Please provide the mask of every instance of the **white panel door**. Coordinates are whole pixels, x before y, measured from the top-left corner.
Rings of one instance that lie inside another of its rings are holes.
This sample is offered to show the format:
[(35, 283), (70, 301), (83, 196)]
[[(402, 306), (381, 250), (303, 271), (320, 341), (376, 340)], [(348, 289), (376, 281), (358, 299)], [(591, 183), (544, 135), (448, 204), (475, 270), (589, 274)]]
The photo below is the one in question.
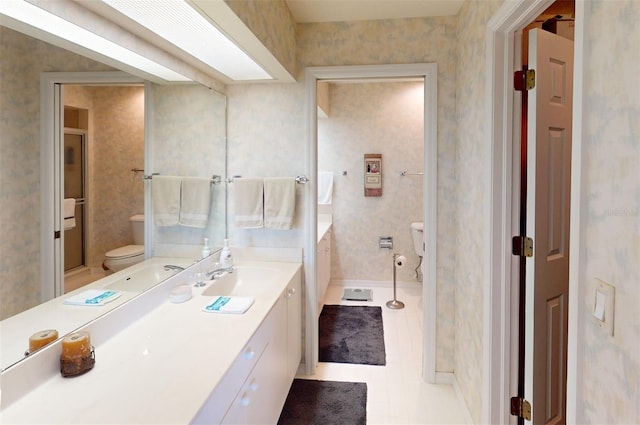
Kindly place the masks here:
[(529, 68), (536, 71), (536, 87), (529, 92), (528, 117), (527, 235), (534, 238), (534, 254), (527, 267), (526, 311), (525, 398), (532, 403), (532, 421), (537, 424), (554, 424), (566, 422), (566, 383), (569, 258), (569, 226), (571, 146), (573, 52), (573, 42), (557, 35), (539, 29), (529, 32)]

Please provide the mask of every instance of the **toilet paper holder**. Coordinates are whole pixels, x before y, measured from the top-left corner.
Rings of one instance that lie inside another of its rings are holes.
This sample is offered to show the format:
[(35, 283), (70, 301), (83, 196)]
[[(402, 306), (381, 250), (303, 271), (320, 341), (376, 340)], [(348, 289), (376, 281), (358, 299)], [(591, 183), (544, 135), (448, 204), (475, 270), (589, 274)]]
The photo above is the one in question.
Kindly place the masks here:
[(379, 239), (379, 246), (380, 248), (393, 249), (393, 238), (390, 236), (380, 236)]

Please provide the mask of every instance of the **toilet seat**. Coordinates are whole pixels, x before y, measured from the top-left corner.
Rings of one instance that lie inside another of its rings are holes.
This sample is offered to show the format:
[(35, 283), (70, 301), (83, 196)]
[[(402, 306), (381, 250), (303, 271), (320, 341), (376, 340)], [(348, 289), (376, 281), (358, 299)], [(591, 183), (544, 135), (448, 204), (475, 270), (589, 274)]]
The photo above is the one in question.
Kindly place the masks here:
[(134, 257), (144, 255), (144, 245), (128, 245), (126, 246), (120, 247), (107, 252), (104, 256), (108, 259), (122, 259)]

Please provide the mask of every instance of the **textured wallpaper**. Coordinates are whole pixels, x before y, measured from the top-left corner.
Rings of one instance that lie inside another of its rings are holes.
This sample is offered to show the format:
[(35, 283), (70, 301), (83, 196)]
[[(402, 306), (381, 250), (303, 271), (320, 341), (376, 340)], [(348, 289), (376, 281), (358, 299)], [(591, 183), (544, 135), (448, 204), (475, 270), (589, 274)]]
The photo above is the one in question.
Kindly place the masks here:
[[(362, 280), (390, 282), (392, 278), (392, 252), (403, 254), (408, 260), (406, 267), (397, 270), (397, 280), (416, 283), (414, 270), (420, 262), (414, 250), (410, 230), (410, 223), (423, 221), (422, 176), (401, 176), (402, 171), (423, 172), (424, 133), (423, 116), (424, 107), (423, 82), (406, 83), (348, 84), (330, 84), (330, 114), (328, 118), (318, 120), (318, 170), (334, 172), (332, 255), (332, 280)], [(365, 153), (382, 153), (383, 196), (379, 197), (365, 197), (363, 187), (364, 174), (363, 157)], [(394, 250), (378, 248), (378, 236), (393, 236)]]
[[(580, 318), (585, 335), (579, 335), (581, 347), (578, 368), (578, 422), (593, 424), (640, 424), (640, 323), (638, 312), (640, 301), (640, 131), (640, 98), (637, 86), (637, 77), (640, 70), (640, 51), (637, 44), (640, 39), (640, 3), (634, 0), (618, 1), (598, 1), (587, 2), (592, 16), (588, 24), (588, 39), (586, 43), (590, 52), (585, 78), (588, 93), (586, 99), (586, 134), (582, 144), (583, 155), (582, 218), (580, 233), (584, 244), (580, 281), (581, 301), (584, 315)], [(606, 335), (591, 319), (595, 297), (596, 277), (615, 286), (615, 300), (614, 337)]]
[[(185, 85), (163, 86), (153, 84), (151, 90), (153, 107), (149, 114), (150, 125), (149, 136), (153, 149), (150, 160), (152, 165), (150, 170), (145, 170), (146, 174), (158, 173), (165, 175), (196, 177), (211, 177), (215, 174), (224, 177), (225, 161), (225, 96), (199, 85)], [(204, 236), (209, 238), (212, 246), (221, 247), (224, 239), (224, 200), (224, 184), (211, 185), (212, 197), (209, 220), (206, 228), (195, 228), (182, 226), (154, 227), (155, 237), (154, 243), (159, 244), (202, 245)], [(148, 184), (154, 184), (152, 179)]]
[(0, 246), (0, 320), (40, 303), (40, 152), (40, 73), (47, 71), (104, 71), (113, 69), (104, 65), (36, 40), (4, 27), (0, 27), (0, 132), (0, 201), (0, 232), (3, 236)]
[(459, 14), (459, 30), (457, 36), (457, 54), (456, 119), (458, 123), (457, 146), (455, 162), (456, 189), (454, 193), (455, 203), (452, 213), (456, 248), (454, 255), (456, 264), (453, 270), (455, 281), (455, 372), (457, 380), (475, 423), (480, 423), (482, 399), (483, 317), (483, 253), (488, 247), (489, 242), (483, 239), (486, 220), (484, 202), (489, 170), (486, 166), (486, 115), (485, 104), (486, 24), (502, 2), (470, 1), (464, 4)]

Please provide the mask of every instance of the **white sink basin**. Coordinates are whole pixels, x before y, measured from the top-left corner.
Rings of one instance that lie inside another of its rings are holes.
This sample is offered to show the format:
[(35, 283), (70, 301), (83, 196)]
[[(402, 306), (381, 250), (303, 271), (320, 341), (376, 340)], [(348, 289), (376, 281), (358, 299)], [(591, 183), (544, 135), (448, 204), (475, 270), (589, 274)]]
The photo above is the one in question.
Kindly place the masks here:
[(120, 279), (105, 286), (105, 289), (126, 291), (133, 292), (142, 292), (154, 286), (160, 282), (172, 276), (178, 272), (174, 270), (164, 270), (164, 264), (149, 264), (143, 268), (126, 274)]
[(201, 295), (210, 296), (254, 296), (269, 288), (278, 276), (278, 269), (263, 267), (247, 267), (239, 266), (234, 268), (233, 272), (225, 274), (213, 280)]

